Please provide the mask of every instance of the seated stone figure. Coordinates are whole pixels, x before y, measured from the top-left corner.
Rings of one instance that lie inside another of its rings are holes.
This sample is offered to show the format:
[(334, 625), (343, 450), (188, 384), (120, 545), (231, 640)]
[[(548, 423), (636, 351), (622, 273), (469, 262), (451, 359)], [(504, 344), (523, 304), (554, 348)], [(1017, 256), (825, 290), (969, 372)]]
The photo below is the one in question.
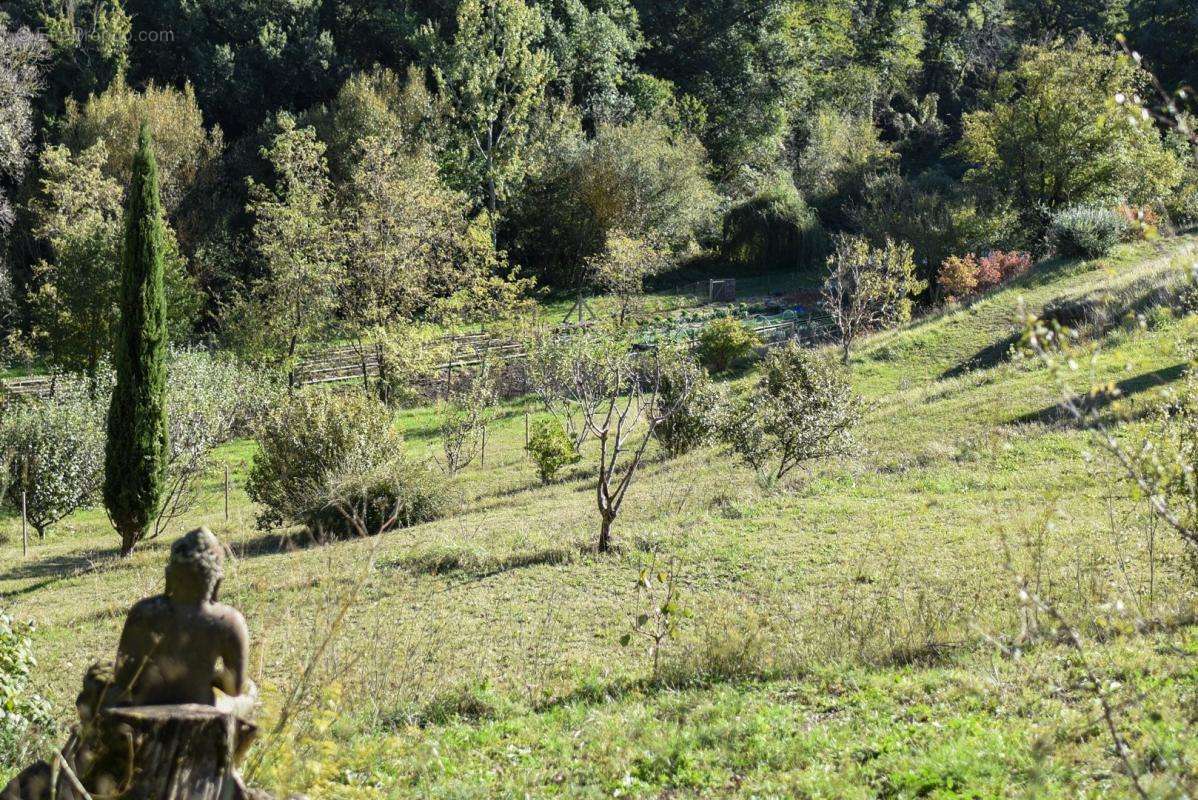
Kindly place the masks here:
[[(218, 706), (229, 712), (246, 716), (252, 707), (246, 676), (249, 636), (243, 616), (235, 609), (216, 601), (223, 576), (223, 549), (218, 539), (207, 529), (200, 527), (174, 542), (166, 569), (164, 594), (138, 601), (129, 612), (120, 640), (115, 666), (114, 696), (101, 705), (153, 705), (193, 703)], [(225, 695), (218, 704), (216, 689)]]
[[(97, 663), (86, 672), (77, 705), (80, 721), (62, 751), (63, 763), (91, 796), (123, 797), (130, 781), (130, 766), (135, 758), (127, 726), (102, 723), (106, 712), (126, 707), (202, 705), (246, 719), (254, 706), (253, 686), (246, 677), (249, 639), (244, 617), (235, 609), (216, 600), (223, 575), (223, 548), (216, 536), (202, 527), (185, 535), (172, 545), (163, 594), (139, 601), (130, 610), (120, 639), (115, 664)], [(41, 800), (56, 797), (60, 800), (78, 800), (81, 796), (71, 784), (60, 781), (52, 792), (53, 773), (49, 764), (41, 761), (27, 768), (0, 792), (0, 800)], [(232, 765), (238, 763), (252, 739), (254, 726), (240, 722)], [(235, 798), (251, 796), (234, 772), (232, 778)]]

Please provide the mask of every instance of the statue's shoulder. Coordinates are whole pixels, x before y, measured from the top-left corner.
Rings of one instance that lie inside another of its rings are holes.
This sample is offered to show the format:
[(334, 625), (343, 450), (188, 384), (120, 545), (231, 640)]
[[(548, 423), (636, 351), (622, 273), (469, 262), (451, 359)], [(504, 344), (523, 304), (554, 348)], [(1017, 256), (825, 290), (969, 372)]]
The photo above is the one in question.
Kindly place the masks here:
[(128, 621), (157, 618), (169, 613), (171, 606), (169, 599), (163, 595), (157, 595), (140, 600), (132, 606), (127, 616)]
[(237, 631), (245, 631), (247, 627), (244, 617), (240, 611), (232, 606), (221, 603), (213, 603), (209, 608), (209, 614), (221, 624), (224, 626)]

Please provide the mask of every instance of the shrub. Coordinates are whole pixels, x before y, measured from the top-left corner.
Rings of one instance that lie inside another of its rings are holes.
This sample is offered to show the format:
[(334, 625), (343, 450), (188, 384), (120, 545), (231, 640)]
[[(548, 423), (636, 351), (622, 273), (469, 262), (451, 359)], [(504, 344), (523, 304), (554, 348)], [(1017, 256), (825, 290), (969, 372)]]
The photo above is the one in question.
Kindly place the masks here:
[(429, 522), (444, 517), (451, 500), (443, 479), (424, 465), (397, 457), (366, 475), (344, 477), (334, 483), (303, 512), (302, 522), (318, 540), (376, 534)]
[(937, 278), (939, 286), (947, 299), (959, 299), (971, 296), (977, 291), (979, 280), (979, 265), (976, 258), (972, 253), (961, 257), (951, 256), (942, 263)]
[(1031, 255), (1025, 252), (995, 250), (980, 258), (971, 253), (961, 257), (950, 257), (944, 261), (938, 274), (938, 283), (947, 299), (957, 299), (987, 292), (1006, 282), (1022, 275), (1029, 271), (1032, 265)]
[(580, 462), (580, 457), (560, 420), (554, 417), (537, 421), (526, 448), (536, 465), (540, 479), (546, 483), (553, 481), (562, 467)]
[(251, 500), (263, 506), (257, 522), (264, 529), (286, 525), (308, 524), (336, 491), (356, 476), (369, 476), (391, 463), (402, 450), (402, 438), (394, 428), (391, 414), (381, 402), (355, 394), (344, 396), (318, 392), (304, 392), (273, 409), (259, 424), (256, 438), (260, 449), (254, 460), (247, 485), (247, 492)]
[(1030, 254), (1019, 251), (1009, 251), (995, 250), (978, 260), (978, 292), (985, 292), (1025, 274), (1031, 269), (1032, 261)]
[(814, 211), (808, 207), (791, 180), (781, 180), (752, 197), (732, 207), (724, 216), (722, 249), (726, 257), (735, 262), (765, 267), (807, 268), (820, 263), (826, 254), (827, 237)]
[(28, 520), (40, 538), (44, 537), (49, 527), (75, 511), (94, 502), (103, 478), (105, 436), (101, 409), (89, 397), (83, 383), (65, 379), (51, 398), (20, 407), (6, 418), (0, 430), (0, 443), (7, 467), (9, 482), (5, 497), (9, 506), (19, 512), (24, 491)]
[(17, 623), (7, 615), (0, 613), (0, 764), (15, 765), (25, 762), (39, 747), (40, 741), (53, 725), (48, 701), (32, 689), (29, 678), (37, 664), (32, 651), (30, 626)]
[(851, 432), (863, 415), (863, 403), (852, 391), (845, 373), (824, 357), (792, 343), (769, 354), (762, 376), (749, 395), (729, 413), (723, 434), (730, 449), (769, 483), (780, 480), (796, 467), (809, 461), (851, 451), (853, 444)]
[(761, 343), (757, 334), (738, 320), (730, 318), (722, 318), (712, 321), (700, 334), (697, 354), (700, 362), (713, 373), (721, 373), (731, 368), (750, 354), (754, 348)]
[(1095, 258), (1107, 255), (1126, 235), (1129, 227), (1127, 221), (1114, 210), (1092, 204), (1067, 207), (1053, 214), (1049, 231), (1050, 242), (1059, 255), (1070, 257)]
[(913, 177), (902, 176), (896, 169), (889, 168), (876, 175), (868, 176), (861, 201), (850, 209), (851, 229), (856, 229), (871, 242), (883, 242), (888, 239), (909, 243), (914, 249), (920, 280), (936, 280), (936, 269), (952, 254), (972, 251), (978, 243), (1003, 240), (1008, 221), (1005, 209), (982, 208), (976, 195), (938, 168), (929, 169)]
[(654, 435), (668, 457), (680, 456), (706, 443), (718, 427), (718, 417), (722, 403), (722, 396), (705, 370), (694, 362), (681, 356), (663, 367), (657, 402), (664, 407), (674, 408), (673, 413), (657, 425)]
[(1172, 304), (1184, 315), (1198, 314), (1198, 265), (1189, 269), (1175, 290), (1175, 298)]

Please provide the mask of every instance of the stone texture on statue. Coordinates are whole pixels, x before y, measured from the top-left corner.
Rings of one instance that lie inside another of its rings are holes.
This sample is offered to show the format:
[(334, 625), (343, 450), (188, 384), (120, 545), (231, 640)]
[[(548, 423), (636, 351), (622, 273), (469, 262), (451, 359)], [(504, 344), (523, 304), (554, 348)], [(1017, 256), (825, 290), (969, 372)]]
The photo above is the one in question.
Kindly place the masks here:
[(202, 527), (173, 542), (163, 594), (137, 602), (128, 614), (113, 667), (98, 663), (87, 672), (77, 703), (80, 722), (62, 752), (61, 764), (38, 763), (23, 772), (0, 793), (0, 800), (40, 800), (51, 797), (51, 785), (61, 800), (82, 798), (81, 788), (91, 795), (136, 800), (162, 797), (177, 800), (230, 800), (249, 796), (235, 769), (257, 730), (245, 719), (253, 708), (253, 688), (246, 676), (249, 636), (242, 614), (217, 600), (223, 573), (223, 546), (212, 533)]
[(216, 705), (216, 688), (234, 698), (246, 692), (245, 670), (248, 653), (248, 630), (240, 612), (216, 601), (223, 574), (223, 547), (212, 533), (201, 527), (172, 544), (164, 594), (140, 601), (130, 609), (118, 647), (115, 685), (122, 692), (118, 702), (131, 705), (188, 704)]

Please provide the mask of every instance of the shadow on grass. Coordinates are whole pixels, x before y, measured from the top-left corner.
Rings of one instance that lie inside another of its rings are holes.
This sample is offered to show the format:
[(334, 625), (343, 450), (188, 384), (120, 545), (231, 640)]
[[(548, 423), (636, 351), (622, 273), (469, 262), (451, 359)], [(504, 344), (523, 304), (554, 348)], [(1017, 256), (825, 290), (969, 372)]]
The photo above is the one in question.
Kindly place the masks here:
[(38, 582), (16, 590), (0, 593), (0, 598), (11, 598), (35, 592), (61, 581), (88, 574), (98, 569), (103, 565), (115, 562), (119, 556), (119, 547), (89, 549), (85, 551), (59, 555), (18, 564), (0, 575), (0, 581), (36, 580)]
[[(1098, 412), (1108, 407), (1115, 399), (1125, 399), (1179, 380), (1186, 372), (1189, 365), (1184, 362), (1170, 367), (1161, 368), (1132, 378), (1126, 379), (1115, 384), (1118, 390), (1117, 394), (1104, 394), (1090, 401), (1087, 411)], [(1035, 424), (1056, 425), (1072, 421), (1072, 415), (1058, 404), (1008, 420), (1007, 425)]]
[(543, 488), (551, 487), (558, 484), (573, 482), (568, 476), (562, 476), (548, 482), (543, 482), (535, 476), (510, 486), (480, 495), (478, 500), (491, 499), (505, 499), (514, 497)]
[(298, 531), (279, 533), (275, 532), (267, 533), (243, 543), (229, 545), (233, 553), (237, 558), (249, 558), (295, 552), (313, 547), (320, 544), (305, 528)]
[(945, 371), (939, 376), (940, 380), (956, 378), (974, 371), (995, 367), (1006, 360), (1012, 347), (1021, 339), (1021, 334), (1013, 334), (985, 347), (969, 358), (957, 365)]
[(478, 579), (493, 577), (511, 571), (539, 566), (552, 566), (571, 563), (594, 550), (577, 543), (568, 543), (528, 551), (496, 555), (474, 552), (465, 548), (448, 546), (402, 556), (384, 563), (383, 568), (406, 571), (413, 574), (438, 576), (463, 575)]
[(1029, 289), (1041, 287), (1055, 282), (1072, 273), (1096, 268), (1098, 264), (1076, 259), (1053, 257), (1035, 264), (1031, 270), (1024, 275), (1005, 284), (1002, 288)]

